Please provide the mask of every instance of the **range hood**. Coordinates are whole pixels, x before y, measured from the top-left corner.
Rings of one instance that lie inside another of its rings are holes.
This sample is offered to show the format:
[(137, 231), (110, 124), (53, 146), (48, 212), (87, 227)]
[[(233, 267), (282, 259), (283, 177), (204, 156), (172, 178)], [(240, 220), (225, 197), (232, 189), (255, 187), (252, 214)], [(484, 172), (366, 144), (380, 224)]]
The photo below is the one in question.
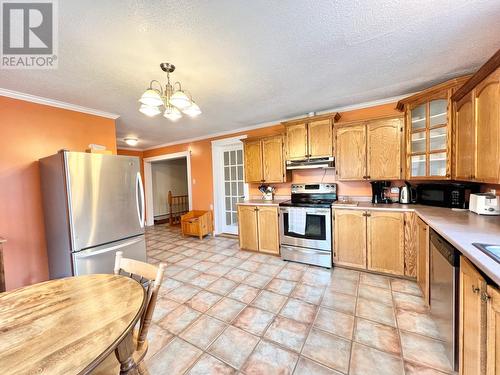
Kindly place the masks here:
[(334, 157), (325, 157), (323, 158), (311, 158), (300, 160), (286, 160), (286, 170), (303, 169), (313, 169), (330, 168), (334, 168)]

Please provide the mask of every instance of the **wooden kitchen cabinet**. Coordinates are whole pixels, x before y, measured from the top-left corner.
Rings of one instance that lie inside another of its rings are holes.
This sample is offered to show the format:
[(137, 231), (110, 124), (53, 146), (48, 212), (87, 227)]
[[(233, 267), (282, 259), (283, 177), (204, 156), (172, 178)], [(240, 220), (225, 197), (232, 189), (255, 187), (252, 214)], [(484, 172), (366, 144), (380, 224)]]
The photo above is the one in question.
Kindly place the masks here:
[(345, 181), (356, 180), (399, 180), (401, 176), (401, 152), (403, 121), (402, 117), (383, 118), (340, 125), (336, 125), (336, 171), (339, 180)]
[(366, 269), (366, 211), (342, 209), (335, 209), (333, 213), (334, 215), (334, 262), (337, 264), (362, 269)]
[(451, 179), (451, 158), (453, 118), (451, 96), (471, 76), (465, 76), (450, 80), (432, 87), (419, 93), (399, 101), (396, 108), (405, 112), (406, 129), (405, 136), (406, 160), (406, 179), (413, 180), (440, 180)]
[(313, 158), (316, 157), (328, 157), (333, 156), (333, 124), (331, 119), (322, 119), (324, 120), (312, 121), (308, 123), (308, 143), (309, 157)]
[(487, 288), (488, 301), (487, 306), (487, 358), (486, 375), (500, 375), (500, 291), (495, 287), (488, 285)]
[(430, 303), (430, 282), (429, 243), (430, 240), (429, 235), (429, 226), (423, 221), (417, 217), (417, 282), (421, 289), (425, 300), (428, 306)]
[(362, 123), (345, 126), (336, 126), (336, 171), (339, 180), (343, 181), (356, 180), (361, 180), (366, 179), (366, 123), (362, 122)]
[(474, 179), (475, 146), (474, 103), (472, 93), (469, 93), (455, 104), (455, 141), (454, 158), (455, 162), (454, 173), (454, 178), (458, 180), (470, 180)]
[(244, 159), (245, 183), (280, 183), (286, 181), (286, 176), (284, 162), (283, 135), (276, 135), (267, 137), (255, 139), (244, 140)]
[(479, 182), (496, 183), (500, 183), (500, 68), (498, 68), (491, 75), (484, 80), (473, 90), (475, 102), (476, 142), (476, 170), (474, 176), (474, 180)]
[(238, 215), (239, 237), (240, 249), (250, 250), (279, 255), (279, 234), (278, 207), (273, 206), (245, 205), (238, 205)]
[(238, 232), (240, 248), (248, 250), (252, 250), (257, 251), (259, 247), (258, 229), (257, 216), (257, 206), (242, 205), (238, 205)]
[(286, 127), (286, 155), (287, 160), (302, 160), (307, 158), (308, 154), (307, 123), (302, 123), (294, 124)]
[(404, 275), (404, 222), (403, 213), (399, 212), (375, 211), (367, 212), (367, 268), (370, 270), (398, 275)]
[(461, 256), (460, 261), (459, 313), (459, 375), (479, 375), (484, 373), (483, 370), (486, 362), (486, 303), (483, 296), (486, 295), (486, 281), (476, 269), (465, 257)]
[(389, 119), (381, 119), (369, 121), (367, 125), (367, 178), (373, 180), (396, 180), (401, 178), (401, 150), (403, 123), (403, 118), (391, 118)]
[(417, 274), (417, 265), (418, 243), (418, 218), (415, 212), (404, 212), (404, 217), (404, 274), (409, 277), (416, 278)]
[(258, 226), (258, 245), (259, 243), (258, 251), (268, 253), (279, 255), (279, 238), (278, 215), (278, 208), (269, 206), (258, 206), (257, 216)]
[(281, 123), (285, 126), (286, 132), (286, 160), (303, 160), (309, 158), (333, 157), (333, 125), (341, 116), (337, 113), (330, 114), (320, 115), (306, 118), (289, 121)]

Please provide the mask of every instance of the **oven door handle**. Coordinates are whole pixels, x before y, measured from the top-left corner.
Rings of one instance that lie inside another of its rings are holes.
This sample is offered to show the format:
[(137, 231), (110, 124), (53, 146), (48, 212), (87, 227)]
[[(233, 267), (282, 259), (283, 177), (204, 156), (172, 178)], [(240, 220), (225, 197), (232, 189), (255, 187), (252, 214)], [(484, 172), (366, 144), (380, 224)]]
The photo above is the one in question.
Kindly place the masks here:
[[(306, 214), (325, 214), (329, 215), (331, 212), (331, 210), (327, 208), (323, 208), (305, 207), (300, 207), (306, 211)], [(288, 213), (290, 212), (289, 208), (285, 207), (280, 207), (280, 212), (284, 212)]]

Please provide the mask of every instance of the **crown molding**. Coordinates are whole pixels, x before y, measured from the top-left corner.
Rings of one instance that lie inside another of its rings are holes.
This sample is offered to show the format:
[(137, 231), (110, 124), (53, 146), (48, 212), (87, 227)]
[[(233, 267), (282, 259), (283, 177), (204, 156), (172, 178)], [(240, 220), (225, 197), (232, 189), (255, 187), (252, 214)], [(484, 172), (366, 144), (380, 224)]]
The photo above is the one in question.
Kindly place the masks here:
[[(299, 116), (289, 117), (272, 121), (268, 121), (261, 123), (239, 128), (229, 130), (205, 135), (197, 137), (183, 139), (176, 141), (161, 144), (141, 149), (143, 151), (147, 151), (165, 147), (194, 142), (242, 132), (278, 125), (283, 122), (304, 118), (304, 114)], [(408, 94), (391, 97), (357, 104), (329, 109), (315, 112), (318, 115), (334, 112), (342, 112), (386, 104), (394, 102), (395, 103), (402, 99), (415, 94), (416, 93), (408, 93)]]
[(26, 101), (49, 106), (65, 109), (111, 119), (116, 120), (121, 116), (116, 114), (77, 105), (56, 100), (19, 92), (7, 89), (0, 88), (0, 96)]

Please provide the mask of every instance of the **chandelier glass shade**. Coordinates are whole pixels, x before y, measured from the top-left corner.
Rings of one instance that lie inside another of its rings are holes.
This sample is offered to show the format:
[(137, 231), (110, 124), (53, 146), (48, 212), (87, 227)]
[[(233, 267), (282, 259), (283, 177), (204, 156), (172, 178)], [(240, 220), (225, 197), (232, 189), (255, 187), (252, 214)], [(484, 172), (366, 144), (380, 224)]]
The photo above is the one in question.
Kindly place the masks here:
[[(149, 86), (139, 100), (141, 104), (139, 111), (144, 114), (150, 117), (156, 116), (162, 112), (164, 117), (172, 121), (176, 121), (181, 118), (183, 113), (191, 117), (195, 117), (201, 114), (201, 109), (193, 100), (190, 94), (189, 97), (182, 88), (180, 82), (176, 82), (172, 85), (170, 82), (170, 75), (175, 69), (174, 65), (167, 63), (163, 63), (159, 65), (163, 71), (167, 73), (167, 84), (163, 87), (160, 82), (156, 80), (152, 80)], [(155, 83), (159, 88), (152, 88)]]

